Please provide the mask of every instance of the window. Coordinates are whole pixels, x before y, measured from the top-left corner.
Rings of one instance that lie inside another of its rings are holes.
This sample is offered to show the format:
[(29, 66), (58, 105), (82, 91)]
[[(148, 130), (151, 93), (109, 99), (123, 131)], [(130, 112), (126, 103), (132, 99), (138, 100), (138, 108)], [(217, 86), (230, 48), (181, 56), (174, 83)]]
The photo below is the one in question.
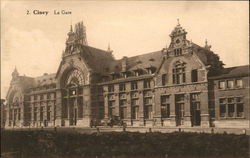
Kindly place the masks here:
[(136, 76), (140, 76), (141, 74), (141, 69), (136, 69), (138, 70), (134, 70), (135, 77)]
[(166, 76), (167, 78), (167, 74), (163, 74), (162, 77), (162, 84), (163, 86), (166, 85), (167, 80)]
[(243, 83), (241, 79), (237, 79), (236, 82), (236, 87), (238, 88), (242, 88), (243, 87)]
[(131, 90), (135, 90), (138, 89), (137, 82), (135, 81), (131, 83)]
[(47, 95), (47, 99), (51, 99), (51, 93), (48, 93)]
[(131, 115), (132, 119), (138, 119), (139, 107), (137, 106), (132, 106), (132, 110), (131, 108), (132, 112), (131, 114), (132, 116)]
[(120, 106), (126, 106), (126, 100), (120, 100)]
[(81, 85), (85, 84), (84, 78), (83, 75), (79, 70), (75, 69), (72, 71), (71, 71), (66, 80), (65, 85), (72, 86)]
[(127, 108), (125, 107), (120, 107), (120, 115), (121, 119), (125, 119), (127, 116)]
[(228, 117), (234, 117), (234, 111), (235, 113), (234, 108), (234, 104), (228, 104)]
[(225, 81), (219, 81), (219, 89), (225, 89)]
[(231, 97), (229, 98), (221, 98), (219, 99), (220, 107), (220, 117), (226, 117), (231, 118), (240, 117), (244, 117), (244, 108), (243, 97)]
[(10, 110), (10, 113), (9, 120), (12, 120), (13, 118), (13, 110)]
[(198, 80), (198, 73), (197, 69), (195, 69), (191, 71), (191, 74), (192, 82), (197, 82)]
[(19, 108), (17, 109), (18, 113), (18, 120), (21, 120), (21, 109)]
[(234, 81), (232, 80), (228, 80), (227, 83), (227, 88), (231, 89), (234, 88)]
[(108, 106), (109, 104), (109, 108), (108, 113), (109, 117), (113, 117), (115, 113), (115, 101), (109, 101)]
[(225, 104), (220, 104), (220, 117), (225, 117), (226, 115), (226, 108)]
[(114, 85), (109, 85), (108, 88), (108, 92), (114, 92)]
[(48, 106), (47, 109), (47, 121), (50, 121), (51, 110), (51, 106)]
[(151, 86), (150, 85), (150, 81), (151, 80), (148, 79), (144, 80), (144, 88), (150, 88)]
[(237, 109), (236, 117), (243, 117), (244, 115), (244, 109), (243, 98), (241, 97), (236, 97), (236, 104), (237, 108), (236, 111)]
[(132, 99), (131, 102), (131, 115), (132, 119), (138, 119), (139, 105), (139, 99)]
[(144, 101), (145, 105), (151, 105), (152, 103), (152, 98), (145, 98)]
[(167, 96), (161, 96), (161, 114), (162, 118), (169, 118), (170, 116), (170, 106), (169, 99), (169, 95)]
[(244, 103), (238, 103), (237, 106), (237, 117), (243, 117), (243, 111), (244, 113), (243, 107), (244, 109), (243, 104)]
[(153, 118), (152, 113), (152, 105), (147, 105), (149, 106), (145, 106), (145, 119), (152, 119)]
[(70, 95), (76, 95), (76, 91), (77, 90), (74, 89), (70, 90)]
[(123, 83), (119, 85), (119, 90), (121, 91), (125, 91), (126, 89), (125, 84)]
[(34, 95), (34, 100), (37, 100), (37, 95)]
[(131, 105), (134, 106), (139, 105), (139, 99), (132, 99), (131, 101)]
[(183, 49), (179, 48), (174, 50), (174, 54), (175, 56), (179, 56), (182, 55), (182, 50)]
[(192, 125), (200, 125), (200, 118), (196, 118), (199, 117), (200, 117), (200, 93), (192, 93), (191, 95), (190, 93), (190, 97), (191, 111), (191, 117), (192, 115), (191, 119), (194, 120), (191, 122), (195, 124)]
[(185, 67), (185, 63), (184, 63), (177, 61), (175, 64), (175, 65), (172, 71), (173, 73), (173, 84), (179, 84), (184, 83), (186, 82)]
[[(78, 95), (82, 95), (83, 93), (83, 88), (80, 87), (78, 90)], [(99, 87), (100, 92), (103, 93), (103, 90), (102, 92), (103, 88), (101, 87)]]
[(40, 121), (43, 121), (43, 107), (41, 107), (40, 110)]
[(146, 97), (148, 98), (144, 98), (144, 113), (145, 119), (152, 119), (152, 98), (150, 97)]
[(34, 121), (37, 121), (37, 114), (38, 110), (37, 112), (37, 107), (35, 107), (34, 110)]

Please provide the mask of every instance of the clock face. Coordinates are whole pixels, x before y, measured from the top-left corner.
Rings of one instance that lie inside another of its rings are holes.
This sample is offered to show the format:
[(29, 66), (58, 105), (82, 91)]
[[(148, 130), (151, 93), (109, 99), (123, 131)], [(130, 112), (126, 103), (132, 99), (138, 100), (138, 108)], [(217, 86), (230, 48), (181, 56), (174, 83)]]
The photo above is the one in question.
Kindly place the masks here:
[(177, 38), (175, 41), (175, 46), (177, 46), (181, 45), (181, 39)]

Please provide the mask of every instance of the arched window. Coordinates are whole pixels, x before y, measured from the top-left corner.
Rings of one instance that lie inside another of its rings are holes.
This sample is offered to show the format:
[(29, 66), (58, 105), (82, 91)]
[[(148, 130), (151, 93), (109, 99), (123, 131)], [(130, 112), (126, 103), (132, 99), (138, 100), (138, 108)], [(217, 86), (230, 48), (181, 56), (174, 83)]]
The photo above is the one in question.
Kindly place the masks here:
[(173, 84), (178, 84), (185, 83), (186, 81), (186, 76), (185, 71), (186, 67), (186, 63), (178, 61), (174, 64), (173, 70), (172, 68), (173, 78)]
[(76, 70), (71, 71), (66, 80), (66, 86), (70, 86), (68, 87), (72, 86), (83, 85), (85, 83), (84, 78), (82, 74), (79, 70), (75, 69)]

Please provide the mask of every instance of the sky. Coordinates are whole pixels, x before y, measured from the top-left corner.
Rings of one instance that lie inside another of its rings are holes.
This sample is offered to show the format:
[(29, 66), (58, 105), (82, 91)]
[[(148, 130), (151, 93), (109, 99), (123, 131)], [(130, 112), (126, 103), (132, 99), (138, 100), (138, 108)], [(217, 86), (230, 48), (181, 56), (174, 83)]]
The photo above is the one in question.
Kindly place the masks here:
[[(225, 63), (225, 67), (237, 66), (249, 64), (249, 6), (247, 1), (195, 1), (191, 2), (183, 1), (83, 1), (54, 1), (1, 1), (1, 98), (5, 98), (8, 90), (11, 79), (11, 74), (16, 66), (19, 74), (34, 77), (43, 75), (43, 73), (55, 73), (58, 69), (61, 58), (62, 52), (65, 48), (65, 41), (71, 25), (83, 20), (86, 27), (88, 45), (105, 50), (107, 50), (109, 42), (114, 55), (117, 60), (125, 56), (133, 56), (160, 50), (170, 44), (170, 39), (169, 35), (173, 29), (177, 24), (177, 19), (179, 19), (181, 26), (188, 32), (187, 39), (203, 47), (207, 38), (208, 44), (212, 45), (211, 50), (220, 56), (221, 60)], [(31, 12), (35, 10), (44, 11), (49, 11), (48, 15), (35, 15)], [(55, 15), (54, 10), (59, 11), (64, 10), (72, 13), (66, 14)], [(29, 10), (29, 15), (26, 14)]]

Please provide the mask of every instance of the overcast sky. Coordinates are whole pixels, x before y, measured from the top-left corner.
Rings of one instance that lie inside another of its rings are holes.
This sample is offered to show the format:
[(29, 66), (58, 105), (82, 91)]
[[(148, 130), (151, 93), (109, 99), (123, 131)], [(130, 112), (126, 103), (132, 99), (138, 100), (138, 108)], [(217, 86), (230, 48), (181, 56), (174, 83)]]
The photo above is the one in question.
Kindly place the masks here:
[[(15, 66), (20, 74), (33, 77), (42, 75), (44, 73), (54, 73), (57, 71), (61, 58), (62, 51), (65, 47), (65, 41), (70, 25), (83, 20), (87, 30), (87, 40), (89, 45), (95, 47), (106, 50), (109, 42), (114, 55), (118, 59), (124, 56), (132, 56), (160, 50), (171, 42), (169, 35), (177, 23), (179, 17), (181, 26), (186, 29), (188, 39), (199, 45), (204, 46), (205, 38), (212, 46), (212, 50), (220, 56), (226, 67), (244, 65), (248, 64), (249, 56), (249, 6), (247, 1), (240, 1), (205, 2), (199, 1), (191, 2), (177, 1), (173, 2), (161, 1), (107, 1), (101, 2), (89, 1), (85, 2), (75, 1), (76, 2), (68, 1), (32, 1), (28, 2), (22, 1), (16, 1), (12, 2), (2, 1), (1, 8), (1, 98), (5, 98), (11, 78), (11, 74)], [(31, 14), (27, 15), (27, 10), (32, 13), (34, 10), (49, 11), (49, 15), (35, 15)], [(71, 11), (71, 15), (54, 15), (54, 10), (60, 11), (62, 10)]]

